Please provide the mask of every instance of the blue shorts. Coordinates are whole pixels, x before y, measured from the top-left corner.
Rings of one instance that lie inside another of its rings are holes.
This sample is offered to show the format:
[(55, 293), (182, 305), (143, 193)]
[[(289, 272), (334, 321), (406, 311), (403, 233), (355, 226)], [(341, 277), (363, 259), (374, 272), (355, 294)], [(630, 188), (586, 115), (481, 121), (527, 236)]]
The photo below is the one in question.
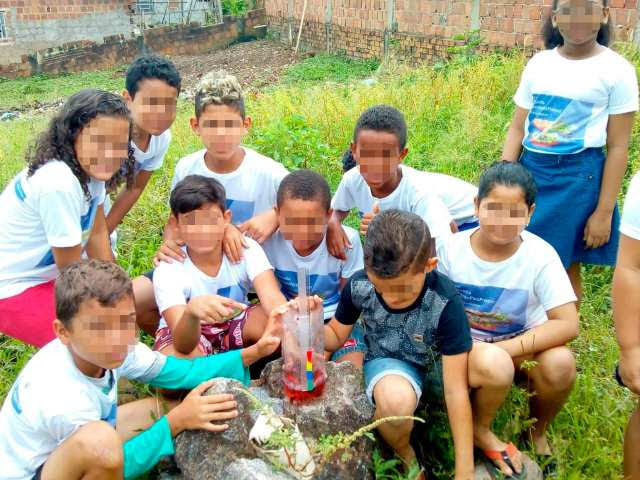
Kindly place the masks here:
[(423, 395), (423, 388), (425, 394), (429, 394), (429, 400), (434, 400), (438, 403), (443, 404), (444, 395), (443, 391), (442, 372), (442, 363), (441, 359), (436, 363), (436, 367), (428, 371), (424, 369), (418, 368), (407, 362), (393, 358), (384, 357), (374, 359), (364, 363), (364, 372), (366, 393), (371, 403), (375, 404), (373, 396), (375, 385), (384, 377), (390, 375), (396, 375), (405, 378), (411, 385), (416, 395), (416, 408)]
[(360, 324), (356, 323), (351, 333), (343, 346), (331, 355), (330, 360), (335, 362), (345, 355), (350, 353), (357, 352), (366, 353), (367, 348), (364, 339), (364, 333)]

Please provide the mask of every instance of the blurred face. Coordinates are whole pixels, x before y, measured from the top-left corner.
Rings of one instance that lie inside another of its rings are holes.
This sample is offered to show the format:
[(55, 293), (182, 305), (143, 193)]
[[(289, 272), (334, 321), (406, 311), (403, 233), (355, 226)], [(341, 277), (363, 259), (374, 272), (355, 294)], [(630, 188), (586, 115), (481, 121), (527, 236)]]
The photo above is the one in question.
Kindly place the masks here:
[(107, 181), (119, 170), (122, 164), (128, 158), (130, 121), (125, 117), (100, 115), (93, 119), (83, 128), (75, 139), (74, 146), (76, 157), (82, 169), (92, 178), (102, 181)]
[(127, 105), (131, 112), (133, 122), (138, 128), (152, 135), (159, 135), (170, 128), (175, 119), (178, 96), (178, 90), (159, 79), (144, 79), (138, 83), (138, 89), (133, 99), (127, 91), (122, 94), (127, 101)]
[(314, 250), (322, 241), (325, 235), (327, 226), (331, 213), (331, 209), (325, 210), (321, 202), (316, 200), (306, 200), (289, 198), (285, 200), (278, 210), (279, 224), (279, 228), (285, 239), (291, 241), (294, 248), (297, 252), (307, 254)]
[(60, 321), (56, 319), (54, 327), (59, 338), (70, 350), (79, 368), (86, 373), (93, 367), (97, 369), (114, 369), (120, 367), (137, 341), (136, 328), (136, 317), (134, 301), (133, 297), (125, 296), (112, 306), (101, 305), (97, 300), (93, 299), (84, 302), (73, 319), (69, 328), (64, 327)]
[(580, 45), (595, 42), (601, 23), (608, 21), (609, 9), (603, 6), (602, 2), (597, 0), (559, 0), (553, 14), (552, 20), (567, 44)]
[[(229, 223), (231, 214), (229, 210), (223, 212), (217, 204), (208, 203), (198, 209), (178, 216), (177, 223), (174, 223), (179, 232), (179, 237), (183, 240), (190, 250), (200, 253), (206, 253), (212, 251), (221, 244), (225, 229)], [(176, 222), (176, 218), (172, 216), (172, 221)]]
[(528, 223), (535, 207), (529, 208), (525, 201), (524, 191), (519, 187), (513, 187), (502, 185), (495, 185), (487, 197), (476, 203), (476, 213), (478, 217), (482, 234), (492, 243), (498, 245), (507, 245), (517, 240)]
[(380, 278), (367, 268), (366, 272), (375, 289), (389, 307), (395, 309), (399, 309), (408, 307), (416, 301), (422, 290), (427, 273), (431, 272), (437, 265), (437, 258), (430, 258), (424, 268), (417, 269), (410, 267), (407, 272), (392, 278)]
[(398, 167), (402, 162), (407, 153), (407, 148), (401, 149), (397, 137), (393, 133), (370, 130), (363, 130), (358, 133), (357, 140), (352, 146), (352, 150), (354, 157), (360, 168), (361, 175), (372, 190), (382, 189), (387, 185), (396, 181), (398, 177)]
[(225, 105), (218, 105), (210, 104), (204, 110), (199, 118), (191, 118), (191, 124), (192, 128), (197, 135), (200, 136), (209, 154), (215, 159), (226, 160), (230, 159), (238, 149), (251, 124), (251, 120), (248, 116), (243, 120), (239, 113), (232, 107)]

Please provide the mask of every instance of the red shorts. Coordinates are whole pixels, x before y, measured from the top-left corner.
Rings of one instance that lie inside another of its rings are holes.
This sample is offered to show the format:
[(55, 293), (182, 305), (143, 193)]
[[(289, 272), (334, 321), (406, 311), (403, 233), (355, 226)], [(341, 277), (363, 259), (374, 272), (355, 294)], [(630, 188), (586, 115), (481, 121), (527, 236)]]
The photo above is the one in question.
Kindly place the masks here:
[[(255, 305), (250, 305), (243, 313), (240, 317), (218, 324), (201, 324), (201, 333), (197, 348), (205, 355), (209, 355), (243, 348), (243, 342), (242, 331), (247, 319)], [(171, 329), (167, 326), (157, 330), (153, 347), (154, 350), (159, 351), (165, 348), (169, 345), (173, 344), (173, 339)]]
[(45, 345), (55, 338), (53, 327), (53, 322), (56, 317), (54, 291), (55, 280), (28, 288), (18, 295), (0, 300), (0, 333), (12, 337), (39, 348)]

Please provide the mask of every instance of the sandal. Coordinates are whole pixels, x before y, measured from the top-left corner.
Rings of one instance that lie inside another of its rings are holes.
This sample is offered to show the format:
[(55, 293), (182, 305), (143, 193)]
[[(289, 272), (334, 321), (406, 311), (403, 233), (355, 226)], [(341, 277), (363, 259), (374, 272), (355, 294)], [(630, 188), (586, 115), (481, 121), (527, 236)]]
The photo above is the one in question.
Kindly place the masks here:
[[(494, 450), (480, 450), (485, 465), (490, 476), (494, 479), (503, 478), (520, 480), (526, 478), (526, 468), (523, 463), (520, 473), (515, 473), (516, 471), (511, 459), (516, 454), (520, 453), (513, 443), (509, 443), (504, 450), (500, 451)], [(514, 472), (510, 475), (505, 475), (495, 462), (498, 460), (501, 460)]]

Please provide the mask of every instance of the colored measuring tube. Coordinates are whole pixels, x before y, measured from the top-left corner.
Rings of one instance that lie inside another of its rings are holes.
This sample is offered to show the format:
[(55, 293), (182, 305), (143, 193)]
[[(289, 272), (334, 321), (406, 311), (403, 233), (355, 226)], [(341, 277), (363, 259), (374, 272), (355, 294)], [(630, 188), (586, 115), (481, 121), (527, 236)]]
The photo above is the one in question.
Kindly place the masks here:
[(303, 382), (300, 383), (306, 385), (306, 391), (312, 391), (314, 387), (313, 382), (313, 347), (311, 343), (311, 318), (308, 306), (307, 291), (307, 272), (306, 268), (301, 268), (297, 270), (298, 290), (298, 300), (299, 304), (298, 319), (300, 327), (300, 331), (306, 332), (305, 338), (300, 339), (302, 348), (306, 353), (306, 358)]

